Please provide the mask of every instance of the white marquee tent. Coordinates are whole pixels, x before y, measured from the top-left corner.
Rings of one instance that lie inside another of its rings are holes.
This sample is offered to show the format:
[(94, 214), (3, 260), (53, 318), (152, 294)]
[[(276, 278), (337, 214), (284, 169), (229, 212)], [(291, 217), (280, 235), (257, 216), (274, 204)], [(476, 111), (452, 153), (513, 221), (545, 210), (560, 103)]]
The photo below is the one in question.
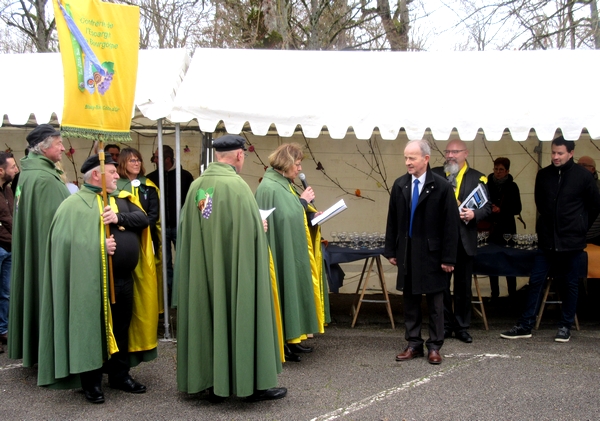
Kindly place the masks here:
[(533, 128), (541, 140), (551, 140), (559, 127), (567, 139), (578, 139), (584, 127), (592, 137), (600, 137), (600, 85), (595, 75), (600, 66), (600, 51), (579, 50), (530, 51), (440, 52), (352, 52), (198, 49), (177, 95), (170, 121), (187, 122), (196, 118), (202, 132), (214, 132), (221, 120), (228, 132), (239, 133), (247, 122), (255, 135), (266, 135), (272, 123), (280, 136), (291, 137), (299, 124), (307, 138), (317, 138), (325, 127), (333, 139), (343, 139), (350, 128), (358, 139), (369, 139), (376, 127), (383, 139), (395, 139), (403, 127), (409, 139), (421, 138), (428, 127), (436, 139), (447, 139), (455, 127), (463, 140), (472, 140), (481, 127), (488, 140), (498, 140), (507, 128), (515, 140), (525, 140)]

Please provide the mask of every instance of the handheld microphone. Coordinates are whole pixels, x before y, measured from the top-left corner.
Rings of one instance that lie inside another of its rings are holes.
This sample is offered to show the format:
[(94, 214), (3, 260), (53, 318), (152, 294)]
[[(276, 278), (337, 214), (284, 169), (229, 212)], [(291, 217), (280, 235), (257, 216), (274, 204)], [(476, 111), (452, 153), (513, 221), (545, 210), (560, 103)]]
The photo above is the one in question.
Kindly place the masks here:
[(308, 186), (308, 185), (306, 181), (306, 177), (304, 173), (300, 173), (299, 176), (299, 177), (304, 188), (305, 190)]
[[(307, 189), (308, 185), (306, 179), (306, 177), (304, 173), (301, 173), (298, 175), (305, 190)], [(313, 200), (309, 203), (314, 203), (314, 200)]]

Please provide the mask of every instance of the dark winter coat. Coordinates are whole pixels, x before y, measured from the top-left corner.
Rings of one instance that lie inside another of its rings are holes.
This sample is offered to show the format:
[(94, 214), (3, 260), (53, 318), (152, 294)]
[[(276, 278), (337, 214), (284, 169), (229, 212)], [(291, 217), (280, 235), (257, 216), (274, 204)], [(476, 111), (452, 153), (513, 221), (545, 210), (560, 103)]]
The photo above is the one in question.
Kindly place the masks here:
[(500, 213), (491, 213), (488, 219), (492, 226), (490, 240), (502, 243), (504, 243), (503, 234), (516, 234), (516, 229), (515, 216), (520, 214), (522, 207), (519, 188), (517, 184), (513, 181), (512, 175), (508, 174), (507, 180), (500, 184), (495, 183), (493, 177), (493, 173), (488, 176), (488, 188), (490, 195), (491, 202), (500, 209)]
[[(486, 219), (491, 213), (491, 204), (489, 201), (480, 209), (474, 210), (475, 218), (466, 224), (460, 220), (460, 216), (457, 214), (457, 218), (460, 222), (460, 240), (467, 255), (474, 256), (477, 251), (477, 223), (482, 220)], [(486, 177), (480, 172), (472, 168), (468, 167), (463, 176), (461, 184), (457, 203), (462, 203), (473, 190), (481, 183), (486, 187)], [(444, 167), (435, 167), (432, 171), (436, 174), (442, 176), (447, 183)], [(489, 198), (489, 190), (488, 195)]]
[[(443, 291), (447, 285), (447, 273), (442, 270), (441, 264), (455, 265), (457, 251), (459, 216), (452, 186), (443, 178), (436, 175), (428, 168), (424, 185), (419, 198), (413, 221), (413, 234), (411, 240), (411, 261), (407, 262), (407, 251), (410, 216), (412, 176), (408, 173), (396, 180), (392, 188), (389, 206), (384, 257), (397, 259), (398, 274), (396, 287), (399, 291), (404, 289), (405, 282), (411, 282), (413, 294), (433, 293)], [(407, 269), (410, 263), (412, 277), (408, 280)]]
[(539, 215), (536, 228), (538, 239), (539, 248), (545, 250), (562, 251), (583, 250), (586, 246), (586, 233), (600, 211), (600, 194), (591, 173), (584, 168), (578, 165), (571, 159), (563, 166), (557, 167), (552, 164), (540, 170), (536, 176), (535, 189), (535, 201)]

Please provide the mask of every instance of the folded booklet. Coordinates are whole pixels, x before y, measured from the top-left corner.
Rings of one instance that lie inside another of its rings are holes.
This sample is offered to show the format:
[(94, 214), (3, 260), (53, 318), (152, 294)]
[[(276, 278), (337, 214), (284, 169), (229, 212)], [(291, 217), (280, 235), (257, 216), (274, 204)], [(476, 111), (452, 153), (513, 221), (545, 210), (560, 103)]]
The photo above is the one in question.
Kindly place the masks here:
[(483, 184), (479, 183), (475, 189), (471, 192), (459, 207), (459, 211), (460, 209), (465, 208), (473, 210), (482, 208), (488, 201), (487, 193), (485, 188)]
[(343, 199), (342, 199), (336, 203), (325, 211), (320, 215), (312, 219), (312, 224), (313, 226), (322, 224), (323, 223), (339, 213), (347, 209), (347, 207)]

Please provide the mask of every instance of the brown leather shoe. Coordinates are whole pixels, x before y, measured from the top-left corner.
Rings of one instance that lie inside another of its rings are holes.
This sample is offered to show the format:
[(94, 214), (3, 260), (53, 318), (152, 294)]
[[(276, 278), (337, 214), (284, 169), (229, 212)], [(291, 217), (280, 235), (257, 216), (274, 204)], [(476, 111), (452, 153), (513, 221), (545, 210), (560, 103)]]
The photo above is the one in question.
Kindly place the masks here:
[(424, 356), (423, 350), (417, 350), (409, 346), (407, 346), (402, 353), (398, 354), (396, 357), (396, 361), (405, 361), (413, 359), (413, 358), (422, 357)]
[(428, 362), (431, 364), (441, 364), (442, 360), (439, 350), (433, 349), (434, 350), (429, 350), (428, 355)]

